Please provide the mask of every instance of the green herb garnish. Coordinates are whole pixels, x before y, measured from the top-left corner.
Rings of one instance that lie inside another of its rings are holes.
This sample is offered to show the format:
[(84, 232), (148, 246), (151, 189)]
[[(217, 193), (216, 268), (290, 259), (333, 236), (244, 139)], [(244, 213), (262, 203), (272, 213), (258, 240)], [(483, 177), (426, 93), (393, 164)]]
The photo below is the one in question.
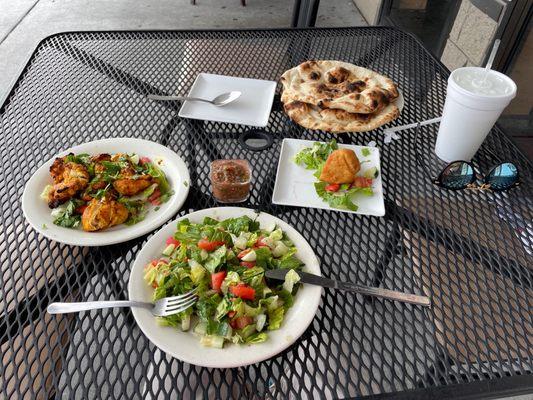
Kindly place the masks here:
[(83, 204), (83, 201), (75, 199), (71, 199), (60, 209), (58, 209), (57, 215), (53, 222), (56, 225), (69, 228), (75, 228), (80, 225), (81, 219), (81, 215), (75, 213), (76, 209)]

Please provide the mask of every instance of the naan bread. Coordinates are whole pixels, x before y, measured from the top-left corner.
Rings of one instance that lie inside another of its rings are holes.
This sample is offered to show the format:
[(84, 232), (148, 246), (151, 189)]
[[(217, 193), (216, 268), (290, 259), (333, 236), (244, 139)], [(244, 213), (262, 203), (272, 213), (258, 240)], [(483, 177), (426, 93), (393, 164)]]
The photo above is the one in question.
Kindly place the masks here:
[(371, 70), (345, 62), (328, 60), (320, 61), (307, 61), (287, 71), (282, 75), (281, 79), (286, 97), (294, 101), (298, 101), (318, 106), (322, 108), (327, 108), (343, 110), (352, 113), (362, 113), (367, 114), (374, 113), (386, 108), (388, 104), (396, 99), (399, 95), (397, 88), (392, 80)]
[(350, 113), (343, 110), (335, 109), (322, 109), (319, 107), (299, 101), (291, 101), (289, 102), (284, 102), (284, 110), (291, 119), (298, 124), (308, 129), (322, 130), (335, 133), (348, 132), (364, 132), (372, 130), (395, 119), (399, 116), (399, 111), (395, 104), (390, 104), (380, 111), (370, 114), (362, 114)]

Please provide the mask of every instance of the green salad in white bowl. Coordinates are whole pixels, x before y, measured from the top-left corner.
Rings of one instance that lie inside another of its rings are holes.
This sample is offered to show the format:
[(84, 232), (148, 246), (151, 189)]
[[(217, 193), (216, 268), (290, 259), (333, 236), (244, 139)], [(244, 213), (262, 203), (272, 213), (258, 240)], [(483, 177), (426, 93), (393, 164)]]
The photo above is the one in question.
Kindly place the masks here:
[[(262, 229), (257, 221), (245, 215), (240, 217), (221, 220), (205, 217), (201, 223), (194, 223), (186, 219), (179, 221), (175, 233), (166, 239), (166, 246), (159, 259), (151, 261), (146, 267), (144, 278), (147, 284), (154, 288), (153, 300), (179, 295), (197, 288), (198, 301), (193, 306), (178, 314), (160, 318), (160, 323), (186, 331), (191, 329), (200, 336), (201, 345), (222, 348), (226, 342), (251, 344), (267, 341), (269, 331), (279, 329), (282, 325), (285, 313), (292, 305), (297, 294), (299, 277), (295, 270), (300, 270), (304, 264), (297, 256), (297, 250), (293, 243), (275, 223)], [(264, 276), (265, 269), (289, 269), (284, 282), (266, 280)]]
[[(247, 365), (273, 356), (292, 344), (307, 328), (317, 311), (322, 291), (320, 287), (300, 284), (297, 270), (320, 275), (318, 259), (305, 239), (287, 223), (271, 215), (244, 208), (232, 207), (221, 207), (194, 212), (166, 225), (152, 237), (139, 253), (131, 272), (128, 289), (130, 300), (151, 301), (186, 293), (195, 288), (198, 298), (194, 305), (181, 313), (165, 317), (154, 317), (148, 310), (132, 309), (134, 316), (141, 329), (153, 343), (172, 356), (193, 364), (209, 367), (226, 368)], [(289, 269), (284, 281), (265, 279), (264, 272), (271, 269)]]

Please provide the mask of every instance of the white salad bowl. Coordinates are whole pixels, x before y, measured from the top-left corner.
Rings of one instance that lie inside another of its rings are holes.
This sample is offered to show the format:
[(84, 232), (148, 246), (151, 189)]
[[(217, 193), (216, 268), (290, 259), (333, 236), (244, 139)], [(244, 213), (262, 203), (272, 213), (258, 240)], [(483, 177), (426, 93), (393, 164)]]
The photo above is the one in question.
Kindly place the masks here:
[[(63, 151), (44, 163), (31, 177), (26, 184), (22, 197), (22, 209), (25, 217), (31, 226), (42, 235), (52, 240), (70, 245), (85, 246), (98, 246), (114, 244), (124, 242), (143, 235), (159, 227), (175, 215), (182, 206), (188, 195), (190, 181), (189, 172), (182, 158), (173, 151), (163, 145), (150, 141), (132, 138), (111, 138), (85, 143)], [(87, 232), (79, 228), (73, 229), (54, 225), (51, 211), (46, 202), (40, 196), (46, 186), (53, 183), (49, 170), (56, 157), (61, 157), (70, 153), (79, 154), (85, 153), (93, 155), (104, 153), (135, 153), (141, 156), (145, 156), (157, 162), (158, 166), (165, 174), (174, 193), (166, 203), (161, 204), (157, 210), (153, 206), (149, 206), (148, 212), (144, 220), (130, 226), (122, 224), (98, 232)]]
[[(201, 346), (200, 337), (192, 333), (193, 324), (190, 331), (184, 332), (175, 327), (166, 327), (159, 325), (155, 317), (147, 310), (139, 308), (132, 309), (135, 320), (149, 340), (166, 353), (178, 359), (198, 366), (218, 368), (234, 368), (259, 362), (271, 358), (284, 350), (296, 341), (310, 325), (318, 309), (322, 291), (321, 287), (304, 284), (295, 295), (294, 304), (288, 311), (279, 330), (267, 331), (268, 339), (263, 343), (244, 345), (226, 343), (223, 349)], [(262, 228), (274, 223), (285, 232), (297, 248), (296, 256), (305, 264), (304, 271), (320, 275), (319, 261), (311, 247), (304, 237), (288, 224), (280, 219), (269, 214), (239, 207), (221, 207), (196, 211), (169, 223), (159, 230), (146, 244), (138, 254), (131, 271), (128, 287), (129, 299), (139, 301), (152, 301), (153, 289), (144, 282), (144, 268), (151, 260), (160, 258), (167, 238), (173, 236), (178, 221), (187, 218), (192, 222), (201, 223), (206, 216), (220, 220), (238, 217), (246, 215), (259, 221)]]

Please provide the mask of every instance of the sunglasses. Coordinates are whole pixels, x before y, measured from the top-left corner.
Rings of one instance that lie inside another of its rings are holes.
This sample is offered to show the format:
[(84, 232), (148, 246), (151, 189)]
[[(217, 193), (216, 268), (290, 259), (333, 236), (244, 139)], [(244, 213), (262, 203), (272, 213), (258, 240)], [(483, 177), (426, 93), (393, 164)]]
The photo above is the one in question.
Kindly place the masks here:
[[(460, 160), (449, 163), (440, 173), (436, 178), (431, 178), (430, 174), (421, 161), (421, 157), (416, 146), (415, 147), (417, 154), (417, 160), (424, 171), (432, 181), (432, 182), (440, 187), (451, 190), (458, 190), (467, 189), (482, 190), (503, 191), (508, 190), (519, 185), (519, 173), (516, 165), (510, 162), (503, 162), (492, 167), (487, 174), (483, 176), (477, 172), (472, 163)], [(420, 124), (416, 126), (415, 141), (417, 141), (420, 128)]]

